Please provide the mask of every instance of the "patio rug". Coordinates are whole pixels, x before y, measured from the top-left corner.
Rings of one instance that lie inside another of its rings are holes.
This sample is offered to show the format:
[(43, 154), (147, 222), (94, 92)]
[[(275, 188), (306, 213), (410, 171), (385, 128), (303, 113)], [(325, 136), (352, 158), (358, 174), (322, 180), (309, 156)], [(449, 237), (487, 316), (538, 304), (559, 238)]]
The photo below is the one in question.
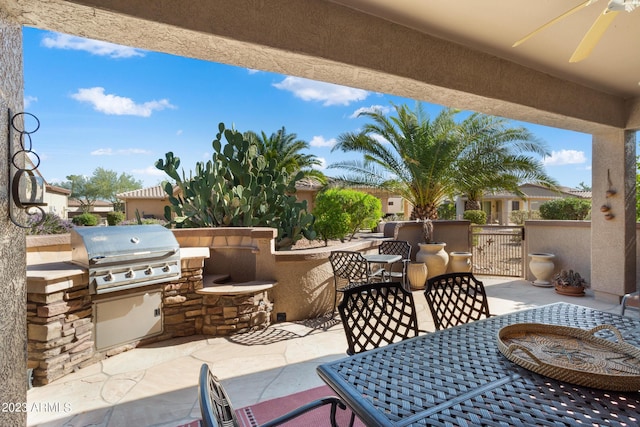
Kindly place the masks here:
[[(254, 427), (266, 422), (306, 404), (322, 397), (336, 395), (328, 386), (321, 386), (312, 389), (300, 392), (241, 408), (235, 411), (242, 427)], [(286, 427), (321, 427), (330, 426), (330, 404), (325, 406), (315, 409), (293, 420), (282, 425)], [(336, 418), (339, 426), (348, 426), (351, 414), (350, 409), (345, 411), (338, 409)], [(357, 417), (353, 426), (364, 427), (364, 425)]]

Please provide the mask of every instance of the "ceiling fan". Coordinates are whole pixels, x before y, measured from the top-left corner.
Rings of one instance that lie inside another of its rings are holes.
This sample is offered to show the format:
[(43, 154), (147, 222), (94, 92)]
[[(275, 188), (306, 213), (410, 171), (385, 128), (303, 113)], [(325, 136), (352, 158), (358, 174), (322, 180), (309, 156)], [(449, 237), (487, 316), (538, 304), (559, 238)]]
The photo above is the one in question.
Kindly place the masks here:
[[(587, 58), (614, 19), (621, 11), (632, 12), (635, 8), (640, 7), (640, 0), (610, 0), (604, 10), (599, 16), (585, 35), (571, 57), (569, 62), (578, 62)], [(516, 42), (513, 47), (518, 46), (539, 32), (580, 10), (598, 1), (599, 0), (587, 0), (578, 5), (548, 22)]]

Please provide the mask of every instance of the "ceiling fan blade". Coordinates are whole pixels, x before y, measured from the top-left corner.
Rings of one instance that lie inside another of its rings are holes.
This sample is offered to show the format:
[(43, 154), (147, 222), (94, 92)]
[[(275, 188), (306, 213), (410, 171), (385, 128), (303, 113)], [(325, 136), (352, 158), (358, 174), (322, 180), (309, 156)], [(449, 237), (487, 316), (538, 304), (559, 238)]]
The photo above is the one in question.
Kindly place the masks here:
[(523, 43), (536, 34), (541, 31), (549, 27), (554, 24), (578, 11), (592, 3), (595, 0), (587, 0), (582, 3), (566, 12), (558, 16), (535, 30), (513, 44), (512, 47), (516, 47)]
[(585, 35), (571, 57), (569, 62), (578, 62), (587, 58), (590, 54), (613, 20), (620, 12), (616, 11), (608, 11), (605, 8), (605, 12), (599, 15), (599, 16), (589, 30)]

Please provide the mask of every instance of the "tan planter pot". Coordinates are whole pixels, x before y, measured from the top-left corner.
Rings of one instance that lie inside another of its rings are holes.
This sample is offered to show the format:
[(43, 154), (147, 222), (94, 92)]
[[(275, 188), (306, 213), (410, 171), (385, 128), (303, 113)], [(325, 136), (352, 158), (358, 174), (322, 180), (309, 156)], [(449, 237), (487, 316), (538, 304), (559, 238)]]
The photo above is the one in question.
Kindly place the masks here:
[(420, 250), (416, 255), (416, 261), (426, 263), (428, 274), (427, 278), (438, 276), (446, 273), (449, 260), (449, 256), (445, 250), (446, 243), (440, 242), (435, 243), (419, 243)]
[(451, 272), (472, 272), (472, 263), (471, 261), (472, 253), (468, 252), (454, 252), (449, 252), (450, 260)]
[(412, 290), (419, 290), (424, 289), (425, 284), (427, 279), (428, 271), (426, 264), (423, 262), (412, 262), (407, 265), (407, 277)]
[(550, 281), (552, 277), (555, 267), (553, 260), (556, 256), (554, 254), (546, 253), (530, 253), (529, 256), (531, 259), (529, 265), (530, 270), (536, 279), (533, 283), (535, 286), (544, 287), (551, 287), (552, 285)]

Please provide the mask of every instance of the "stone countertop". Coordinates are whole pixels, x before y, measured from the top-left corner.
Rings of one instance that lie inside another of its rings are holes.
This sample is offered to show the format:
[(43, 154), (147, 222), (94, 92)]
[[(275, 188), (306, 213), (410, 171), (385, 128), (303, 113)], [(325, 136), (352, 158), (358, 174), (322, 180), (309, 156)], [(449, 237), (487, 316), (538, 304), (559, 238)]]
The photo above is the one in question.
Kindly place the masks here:
[[(28, 265), (26, 269), (27, 287), (27, 293), (50, 293), (76, 286), (83, 282), (88, 283), (88, 276), (87, 269), (67, 261), (61, 261), (47, 263)], [(209, 248), (203, 247), (180, 248), (180, 254), (181, 260), (185, 260), (203, 258), (209, 258)]]

